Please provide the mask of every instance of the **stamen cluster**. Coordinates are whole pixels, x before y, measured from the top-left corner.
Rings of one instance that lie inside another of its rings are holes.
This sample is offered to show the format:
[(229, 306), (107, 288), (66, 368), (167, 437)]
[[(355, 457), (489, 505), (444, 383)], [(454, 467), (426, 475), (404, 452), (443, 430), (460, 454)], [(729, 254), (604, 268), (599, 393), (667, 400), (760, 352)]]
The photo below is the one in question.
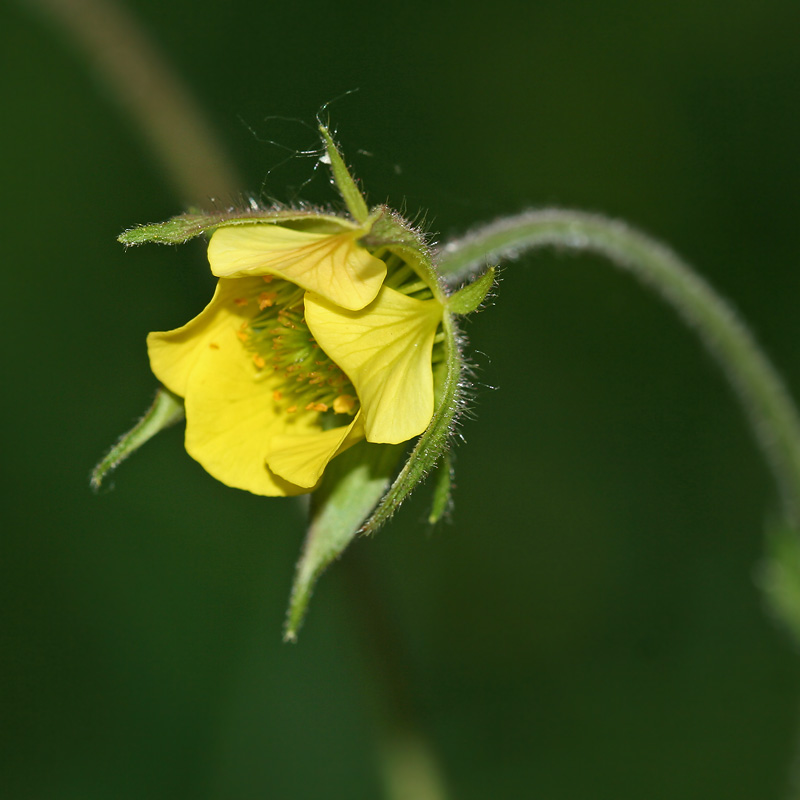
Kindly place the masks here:
[(256, 302), (260, 311), (237, 332), (237, 336), (251, 353), (257, 380), (279, 375), (279, 382), (271, 397), (281, 412), (292, 414), (302, 410), (308, 412), (329, 413), (326, 427), (335, 427), (339, 424), (347, 424), (347, 420), (335, 421), (335, 415), (353, 416), (359, 408), (356, 392), (348, 378), (317, 344), (310, 332), (303, 315), (303, 290), (291, 282), (264, 275), (263, 280), (269, 287), (253, 298), (241, 298), (245, 303)]

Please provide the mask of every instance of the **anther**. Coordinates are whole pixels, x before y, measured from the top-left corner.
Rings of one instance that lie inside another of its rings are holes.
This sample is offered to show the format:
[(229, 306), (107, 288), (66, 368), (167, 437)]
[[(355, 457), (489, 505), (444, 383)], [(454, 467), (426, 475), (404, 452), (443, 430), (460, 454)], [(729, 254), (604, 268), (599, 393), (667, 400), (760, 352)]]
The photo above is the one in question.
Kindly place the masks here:
[(264, 310), (265, 308), (273, 306), (277, 297), (277, 292), (263, 292), (259, 294), (258, 301), (260, 310)]
[(338, 414), (351, 413), (355, 407), (356, 402), (356, 398), (351, 395), (343, 394), (336, 397), (333, 403), (333, 411)]

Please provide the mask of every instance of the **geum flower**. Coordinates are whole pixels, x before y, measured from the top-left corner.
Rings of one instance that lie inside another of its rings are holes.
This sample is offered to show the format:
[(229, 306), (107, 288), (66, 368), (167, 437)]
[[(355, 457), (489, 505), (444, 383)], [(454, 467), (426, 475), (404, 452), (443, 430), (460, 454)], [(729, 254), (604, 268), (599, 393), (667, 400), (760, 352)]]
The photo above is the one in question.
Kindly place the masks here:
[[(316, 490), (309, 508), (309, 525), (292, 588), (285, 637), (295, 639), (316, 580), (358, 533), (373, 533), (389, 519), (418, 484), (432, 472), (433, 500), (429, 521), (435, 524), (451, 506), (451, 464), (448, 453), (454, 427), (462, 405), (465, 370), (457, 319), (478, 309), (494, 282), (494, 269), (450, 292), (420, 232), (385, 205), (369, 208), (326, 127), (320, 124), (324, 156), (348, 216), (308, 208), (260, 207), (254, 200), (247, 208), (188, 212), (163, 222), (133, 227), (118, 237), (123, 244), (177, 244), (211, 233), (208, 254), (212, 272), (219, 280), (212, 301), (198, 316), (177, 330), (149, 334), (148, 347), (153, 371), (162, 384), (145, 416), (108, 451), (92, 473), (91, 484), (96, 490), (111, 471), (158, 432), (186, 417), (186, 450), (214, 476), (229, 485), (263, 495), (295, 495)], [(418, 437), (402, 460), (403, 442)]]
[(219, 226), (209, 240), (208, 255), (212, 273), (219, 279), (212, 301), (197, 317), (176, 330), (149, 334), (148, 347), (152, 371), (171, 392), (185, 399), (187, 452), (212, 475), (227, 485), (262, 495), (283, 496), (313, 491), (330, 460), (362, 438), (374, 443), (401, 443), (423, 433), (434, 413), (433, 353), (445, 307), (427, 284), (390, 246), (364, 246), (374, 218), (359, 224), (346, 219), (312, 216), (287, 223), (262, 222)]

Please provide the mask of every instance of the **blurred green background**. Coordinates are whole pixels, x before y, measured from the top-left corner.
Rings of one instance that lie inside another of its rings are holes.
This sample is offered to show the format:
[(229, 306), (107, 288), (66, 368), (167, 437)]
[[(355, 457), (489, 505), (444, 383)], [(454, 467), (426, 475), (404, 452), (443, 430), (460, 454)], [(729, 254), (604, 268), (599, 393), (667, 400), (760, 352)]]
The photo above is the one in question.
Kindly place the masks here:
[[(281, 644), (281, 626), (304, 523), (296, 504), (253, 497), (217, 484), (183, 452), (178, 428), (161, 435), (114, 475), (115, 490), (91, 494), (87, 477), (96, 460), (148, 405), (153, 392), (143, 335), (179, 325), (203, 307), (211, 292), (202, 246), (124, 250), (114, 240), (124, 227), (177, 214), (183, 205), (133, 126), (69, 39), (23, 2), (0, 8), (3, 175), (3, 482), (0, 796), (11, 798), (341, 798), (367, 800), (380, 797), (370, 663), (358, 634), (360, 598), (336, 567), (322, 579), (297, 646)], [(376, 539), (354, 545), (388, 600), (387, 630), (396, 627), (408, 658), (407, 676), (424, 724), (440, 754), (455, 798), (746, 799), (784, 797), (798, 729), (798, 659), (787, 638), (768, 616), (754, 579), (776, 493), (731, 394), (695, 340), (660, 302), (599, 260), (544, 254), (508, 265), (494, 303), (468, 324), (477, 369), (473, 418), (463, 422), (454, 523), (429, 531), (425, 488)], [(636, 0), (364, 4), (130, 0), (130, 6), (199, 97), (251, 189), (282, 199), (335, 200), (313, 159), (286, 156), (317, 146), (313, 118), (321, 104), (356, 88), (330, 110), (344, 150), (371, 197), (424, 215), (439, 242), (499, 215), (550, 204), (600, 211), (629, 221), (673, 245), (734, 302), (799, 394), (800, 190), (800, 7), (795, 0)]]

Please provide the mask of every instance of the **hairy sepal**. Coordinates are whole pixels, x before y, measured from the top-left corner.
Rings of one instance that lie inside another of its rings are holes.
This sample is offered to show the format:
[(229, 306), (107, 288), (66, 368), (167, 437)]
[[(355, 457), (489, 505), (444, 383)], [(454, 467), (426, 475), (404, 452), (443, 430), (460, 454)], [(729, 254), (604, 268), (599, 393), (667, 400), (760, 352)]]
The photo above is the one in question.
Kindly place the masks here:
[(327, 566), (340, 556), (356, 535), (374, 533), (390, 518), (418, 484), (439, 464), (430, 523), (437, 522), (450, 507), (451, 469), (448, 453), (449, 439), (461, 403), (460, 390), (463, 367), (458, 341), (458, 332), (452, 317), (445, 312), (443, 323), (446, 359), (437, 393), (435, 410), (429, 426), (417, 441), (404, 465), (392, 483), (391, 478), (406, 445), (379, 445), (361, 442), (332, 461), (326, 469), (322, 482), (312, 495), (310, 525), (296, 573), (291, 594), (284, 637), (286, 641), (295, 641), (307, 609), (314, 585)]
[(495, 282), (496, 270), (493, 266), (473, 281), (467, 284), (448, 297), (447, 304), (448, 309), (451, 313), (462, 315), (471, 313), (477, 310), (483, 302)]
[(297, 568), (290, 598), (284, 637), (286, 641), (295, 641), (307, 609), (316, 580), (331, 562), (338, 558), (359, 531), (363, 523), (388, 487), (404, 449), (404, 445), (373, 444), (362, 441), (332, 461), (326, 469), (321, 483), (312, 496), (309, 528)]
[(368, 234), (361, 239), (362, 243), (369, 247), (385, 247), (409, 265), (432, 291), (434, 297), (444, 305), (447, 299), (444, 293), (439, 274), (433, 263), (424, 235), (400, 215), (386, 206), (376, 206), (371, 213), (372, 223)]
[(93, 470), (90, 480), (91, 487), (97, 492), (106, 477), (126, 459), (159, 432), (181, 421), (185, 416), (183, 400), (161, 386), (157, 392), (153, 403), (137, 424), (120, 438)]
[(429, 524), (434, 525), (444, 517), (448, 515), (452, 508), (453, 471), (451, 455), (449, 451), (445, 451), (435, 469), (434, 478), (434, 492), (432, 505), (428, 520)]
[(303, 222), (312, 222), (316, 225), (330, 224), (340, 226), (348, 222), (341, 217), (313, 209), (264, 209), (252, 208), (241, 210), (230, 210), (214, 212), (188, 212), (172, 218), (164, 222), (141, 225), (125, 231), (118, 237), (118, 241), (127, 246), (149, 243), (172, 245), (182, 244), (198, 236), (212, 232), (221, 225), (227, 226), (260, 224), (287, 224)]
[(448, 451), (450, 437), (461, 405), (461, 385), (463, 369), (463, 362), (458, 343), (458, 332), (452, 316), (445, 312), (443, 320), (443, 329), (445, 336), (445, 367), (432, 419), (426, 431), (419, 437), (408, 459), (397, 477), (361, 529), (362, 534), (371, 534), (377, 531), (396, 511), (402, 503)]
[(330, 166), (333, 181), (351, 215), (358, 223), (363, 224), (367, 221), (369, 214), (366, 202), (350, 172), (342, 155), (328, 129), (325, 125), (320, 124), (319, 129), (326, 152), (327, 161)]

